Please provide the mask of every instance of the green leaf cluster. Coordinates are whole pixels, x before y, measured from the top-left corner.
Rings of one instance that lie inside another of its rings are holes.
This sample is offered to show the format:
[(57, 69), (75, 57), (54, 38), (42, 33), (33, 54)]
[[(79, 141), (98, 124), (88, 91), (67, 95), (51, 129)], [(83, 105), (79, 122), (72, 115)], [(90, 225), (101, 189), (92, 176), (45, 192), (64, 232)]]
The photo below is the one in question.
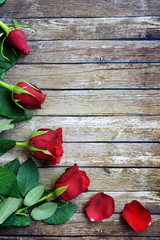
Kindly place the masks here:
[[(21, 108), (16, 105), (13, 101), (11, 96), (11, 92), (7, 89), (1, 86), (0, 87), (0, 114), (1, 116), (9, 118), (10, 119), (4, 119), (0, 120), (0, 133), (5, 130), (8, 130), (13, 128), (14, 127), (14, 123), (17, 122), (24, 121), (32, 118), (33, 114), (34, 113), (28, 114), (26, 116), (24, 109)], [(16, 51), (10, 47), (10, 46), (5, 43), (6, 34), (5, 34), (3, 29), (0, 26), (0, 77), (2, 80), (5, 76), (7, 68), (8, 69), (14, 65), (18, 60), (20, 58), (21, 54)], [(1, 4), (5, 1), (4, 0), (0, 0), (0, 4)]]
[[(15, 226), (19, 227), (22, 226), (26, 226), (30, 224), (30, 217), (34, 220), (41, 220), (48, 224), (60, 224), (64, 223), (69, 220), (74, 213), (78, 207), (74, 204), (70, 202), (65, 202), (58, 199), (48, 201), (50, 197), (56, 196), (57, 191), (48, 192), (45, 188), (45, 185), (39, 185), (39, 172), (37, 167), (30, 157), (28, 160), (21, 165), (18, 158), (17, 158), (5, 165), (4, 167), (0, 166), (0, 226)], [(60, 194), (65, 191), (67, 187), (63, 187), (57, 192)]]

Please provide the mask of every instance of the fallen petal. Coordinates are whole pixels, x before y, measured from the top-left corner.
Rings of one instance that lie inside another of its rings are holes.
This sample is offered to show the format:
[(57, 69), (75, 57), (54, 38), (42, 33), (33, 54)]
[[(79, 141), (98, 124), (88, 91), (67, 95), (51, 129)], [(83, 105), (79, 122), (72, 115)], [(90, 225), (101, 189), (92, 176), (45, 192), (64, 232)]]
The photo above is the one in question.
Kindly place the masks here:
[(114, 211), (114, 200), (111, 196), (107, 195), (102, 192), (100, 192), (93, 196), (88, 203), (87, 203), (85, 208), (87, 215), (91, 221), (100, 221), (106, 218), (107, 218), (111, 217)]
[(151, 216), (147, 209), (141, 204), (138, 201), (134, 200), (130, 203), (125, 204), (124, 211), (123, 209), (122, 215), (130, 226), (137, 232), (142, 231), (149, 227), (151, 224)]

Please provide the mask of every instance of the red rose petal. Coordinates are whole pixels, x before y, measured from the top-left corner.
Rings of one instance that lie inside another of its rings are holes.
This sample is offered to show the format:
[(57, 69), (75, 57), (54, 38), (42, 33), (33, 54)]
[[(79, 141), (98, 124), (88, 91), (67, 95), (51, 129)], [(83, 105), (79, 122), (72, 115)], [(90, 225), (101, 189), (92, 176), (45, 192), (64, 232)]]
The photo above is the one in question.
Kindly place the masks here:
[(88, 177), (85, 172), (78, 169), (78, 165), (76, 164), (74, 164), (74, 166), (68, 169), (58, 178), (55, 187), (55, 189), (57, 189), (64, 186), (68, 186), (67, 188), (59, 197), (61, 200), (68, 201), (73, 199), (80, 195), (82, 192), (86, 192), (88, 191), (88, 187), (90, 183), (90, 181)]
[(122, 215), (130, 226), (136, 231), (142, 231), (149, 227), (151, 224), (151, 216), (147, 209), (141, 204), (137, 201), (135, 200), (130, 203), (128, 203), (126, 204), (122, 213)]
[(87, 213), (87, 215), (91, 221), (100, 221), (106, 218), (107, 218), (111, 217), (114, 211), (114, 200), (111, 196), (107, 195), (102, 192), (100, 192), (92, 197), (88, 203), (87, 202), (86, 207), (85, 209)]
[(70, 179), (70, 177), (74, 176), (72, 175), (79, 171), (78, 166), (77, 164), (74, 164), (73, 167), (72, 167), (68, 169), (62, 174), (58, 180), (59, 183), (63, 183)]
[(90, 184), (90, 180), (88, 176), (87, 176), (85, 171), (80, 171), (80, 172), (82, 179), (82, 191), (84, 192), (88, 192), (88, 188)]

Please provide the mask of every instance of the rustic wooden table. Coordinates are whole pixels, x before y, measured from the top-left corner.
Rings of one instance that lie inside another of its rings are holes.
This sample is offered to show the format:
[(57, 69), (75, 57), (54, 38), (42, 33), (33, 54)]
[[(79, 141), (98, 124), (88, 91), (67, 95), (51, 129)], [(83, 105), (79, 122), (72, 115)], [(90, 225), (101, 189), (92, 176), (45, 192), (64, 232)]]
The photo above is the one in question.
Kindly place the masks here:
[[(17, 20), (20, 25), (30, 25), (38, 29), (36, 36), (32, 30), (25, 30), (31, 54), (25, 57), (21, 57), (17, 64), (8, 71), (5, 78), (5, 82), (13, 84), (19, 80), (26, 80), (38, 86), (47, 94), (47, 98), (41, 110), (35, 110), (33, 119), (27, 122), (18, 123), (14, 129), (1, 134), (1, 137), (16, 139), (21, 141), (25, 140), (30, 133), (42, 127), (55, 129), (59, 127), (63, 129), (63, 141), (64, 154), (59, 165), (51, 167), (43, 167), (35, 160), (39, 167), (41, 181), (50, 189), (55, 178), (67, 167), (77, 163), (81, 170), (85, 170), (91, 181), (89, 192), (81, 195), (72, 201), (80, 207), (73, 216), (66, 224), (57, 226), (47, 225), (41, 222), (33, 222), (29, 227), (8, 227), (0, 229), (0, 239), (19, 240), (35, 239), (40, 240), (61, 239), (65, 240), (82, 239), (90, 239), (95, 240), (102, 239), (123, 240), (148, 239), (160, 239), (160, 155), (160, 51), (160, 0), (154, 0), (78, 0), (16, 0), (18, 1), (8, 0), (0, 7), (0, 18), (6, 23), (11, 24), (11, 18)], [(103, 191), (115, 198), (115, 212), (112, 217), (101, 222), (90, 222), (84, 212), (84, 204), (98, 191)], [(121, 215), (125, 203), (130, 202), (134, 199), (140, 201), (150, 212), (152, 216), (152, 225), (143, 232), (136, 232), (130, 228)], [(3, 155), (0, 159), (4, 164), (18, 156), (21, 162), (25, 161), (30, 154), (26, 151), (18, 147)]]

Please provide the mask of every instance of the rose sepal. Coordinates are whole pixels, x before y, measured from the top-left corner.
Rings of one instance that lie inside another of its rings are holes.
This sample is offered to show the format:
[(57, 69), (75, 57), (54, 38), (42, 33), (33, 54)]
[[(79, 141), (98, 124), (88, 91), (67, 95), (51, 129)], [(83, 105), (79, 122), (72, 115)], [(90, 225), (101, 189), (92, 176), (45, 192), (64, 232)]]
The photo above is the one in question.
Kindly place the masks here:
[(57, 196), (57, 197), (63, 193), (64, 193), (68, 186), (69, 185), (65, 186), (55, 189), (54, 192), (55, 196)]
[[(0, 81), (0, 85), (6, 88), (12, 92), (12, 96), (13, 94), (13, 92), (17, 94), (25, 93), (30, 95), (33, 96), (34, 96), (34, 95), (30, 93), (31, 92), (25, 90), (26, 87), (24, 87), (22, 88), (16, 85), (18, 82), (14, 85), (8, 84), (2, 81)], [(30, 84), (26, 82), (27, 84), (31, 86), (35, 89), (38, 89), (34, 86), (33, 86)], [(25, 82), (24, 80), (23, 82)]]
[(18, 23), (16, 22), (18, 21), (16, 21), (12, 19), (12, 20), (14, 27), (9, 27), (4, 23), (1, 21), (0, 22), (0, 26), (4, 31), (6, 33), (6, 37), (12, 30), (17, 29), (30, 28), (34, 30), (36, 34), (37, 30), (37, 29), (31, 26), (25, 26), (19, 27)]
[(23, 142), (18, 142), (17, 140), (16, 145), (17, 146), (22, 146), (28, 149), (30, 152), (39, 151), (44, 152), (42, 153), (49, 155), (53, 155), (47, 150), (39, 149), (29, 145), (28, 142), (29, 141)]
[(28, 140), (27, 143), (29, 140), (30, 139), (33, 137), (38, 136), (44, 134), (48, 132), (48, 130), (44, 131), (39, 131), (33, 132), (28, 138)]
[[(24, 81), (20, 81), (16, 82), (16, 84), (14, 86), (18, 84), (19, 83), (23, 83), (21, 82), (25, 83), (30, 86), (36, 90), (39, 90), (38, 87), (37, 87), (34, 85), (28, 82), (23, 80)], [(25, 88), (27, 87), (22, 87)], [(17, 87), (18, 87), (18, 86), (17, 85)], [(33, 96), (34, 96), (34, 95), (33, 94)]]
[(34, 95), (24, 89), (27, 87), (20, 88), (22, 87), (20, 87), (15, 84), (12, 92), (13, 94), (13, 92), (17, 94), (25, 93), (28, 94), (32, 96), (34, 96)]

